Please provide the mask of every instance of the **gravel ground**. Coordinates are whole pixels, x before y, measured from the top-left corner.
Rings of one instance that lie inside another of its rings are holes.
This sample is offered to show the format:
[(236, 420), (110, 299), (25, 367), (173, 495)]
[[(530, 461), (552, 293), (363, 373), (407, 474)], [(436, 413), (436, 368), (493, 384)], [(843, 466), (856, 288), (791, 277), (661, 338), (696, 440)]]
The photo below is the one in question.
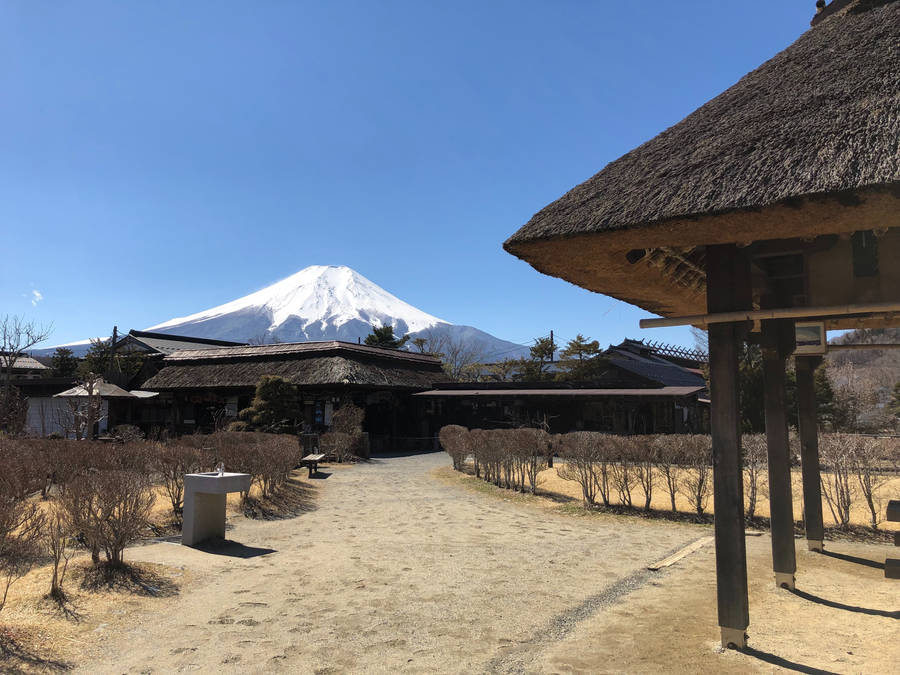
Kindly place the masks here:
[(327, 478), (310, 481), (318, 486), (315, 507), (292, 519), (259, 522), (231, 515), (228, 538), (241, 544), (213, 554), (163, 542), (130, 550), (128, 558), (190, 569), (192, 582), (163, 607), (135, 612), (102, 628), (78, 665), (82, 672), (296, 672), (305, 673), (370, 672), (519, 672), (559, 667), (541, 661), (549, 647), (578, 634), (577, 629), (635, 592), (668, 578), (668, 572), (651, 576), (644, 566), (709, 533), (708, 529), (656, 521), (611, 517), (581, 518), (486, 495), (438, 480), (433, 472), (449, 462), (445, 454), (426, 454), (377, 460), (351, 467), (324, 467)]

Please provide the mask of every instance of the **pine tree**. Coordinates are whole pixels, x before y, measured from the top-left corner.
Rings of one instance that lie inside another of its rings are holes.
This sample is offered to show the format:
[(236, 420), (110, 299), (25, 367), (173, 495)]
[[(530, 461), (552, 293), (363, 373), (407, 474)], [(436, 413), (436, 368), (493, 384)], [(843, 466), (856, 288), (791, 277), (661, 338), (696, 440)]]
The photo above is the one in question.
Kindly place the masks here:
[(74, 376), (78, 368), (78, 361), (74, 356), (72, 350), (64, 347), (58, 347), (54, 352), (51, 359), (51, 364), (54, 371), (54, 375), (58, 377), (70, 377)]
[(575, 360), (582, 361), (596, 356), (600, 352), (598, 340), (590, 341), (579, 333), (576, 337), (568, 342), (566, 348), (560, 352), (560, 356), (561, 360)]
[(299, 399), (297, 388), (279, 376), (266, 375), (261, 377), (257, 384), (255, 395), (250, 407), (241, 411), (239, 417), (257, 430), (270, 433), (293, 433), (296, 428), (296, 424), (299, 413)]
[(370, 346), (393, 349), (399, 349), (410, 339), (410, 335), (406, 335), (401, 338), (395, 338), (392, 325), (382, 325), (381, 328), (373, 326), (372, 333), (367, 336), (364, 341), (366, 345)]
[(558, 381), (586, 381), (599, 379), (606, 370), (607, 363), (606, 359), (599, 356), (600, 350), (598, 340), (590, 341), (579, 333), (575, 338), (568, 342), (566, 348), (560, 352), (560, 364), (563, 369), (557, 376)]

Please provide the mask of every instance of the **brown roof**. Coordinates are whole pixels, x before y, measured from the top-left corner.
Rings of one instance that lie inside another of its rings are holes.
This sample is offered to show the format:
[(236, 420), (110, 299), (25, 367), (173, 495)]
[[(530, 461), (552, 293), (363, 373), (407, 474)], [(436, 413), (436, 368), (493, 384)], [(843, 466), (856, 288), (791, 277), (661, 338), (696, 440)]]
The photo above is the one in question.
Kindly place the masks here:
[(252, 346), (244, 346), (183, 350), (174, 352), (165, 358), (165, 362), (257, 358), (303, 355), (321, 355), (328, 352), (361, 355), (385, 359), (397, 360), (420, 364), (440, 365), (440, 359), (430, 355), (337, 341), (321, 341), (317, 342), (286, 343)]
[(492, 389), (488, 390), (480, 389), (438, 389), (414, 394), (414, 396), (439, 397), (509, 397), (532, 396), (593, 397), (647, 397), (658, 396), (675, 397), (688, 396), (703, 390), (704, 386), (686, 387), (669, 386), (669, 387), (638, 389)]
[(900, 226), (900, 1), (857, 0), (819, 22), (786, 49), (677, 124), (622, 157), (545, 208), (505, 242), (504, 248), (543, 272), (661, 313), (703, 311), (703, 258), (660, 258), (659, 266), (671, 267), (684, 282), (682, 287), (655, 269), (629, 264), (651, 249), (675, 247), (690, 254), (694, 247), (717, 243), (739, 243)]
[(335, 386), (350, 385), (383, 388), (426, 389), (448, 379), (442, 370), (440, 359), (426, 355), (338, 342), (315, 342), (226, 348), (177, 352), (165, 358), (162, 370), (143, 384), (143, 389), (154, 390), (254, 387), (263, 375), (279, 376), (298, 386)]

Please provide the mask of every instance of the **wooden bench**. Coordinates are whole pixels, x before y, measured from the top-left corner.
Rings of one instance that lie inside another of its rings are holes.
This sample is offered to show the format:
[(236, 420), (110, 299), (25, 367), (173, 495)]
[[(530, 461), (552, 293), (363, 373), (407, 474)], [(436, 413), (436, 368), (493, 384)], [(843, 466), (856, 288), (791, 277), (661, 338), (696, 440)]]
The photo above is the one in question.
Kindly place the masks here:
[(300, 461), (300, 465), (308, 468), (310, 477), (318, 471), (318, 464), (325, 459), (325, 454), (310, 454), (303, 457)]
[[(895, 559), (887, 558), (885, 562), (885, 578), (900, 579), (900, 559)], [(900, 500), (892, 500), (888, 502), (887, 513), (887, 520), (893, 522), (900, 522)], [(895, 546), (900, 546), (900, 532), (894, 533), (894, 540)]]

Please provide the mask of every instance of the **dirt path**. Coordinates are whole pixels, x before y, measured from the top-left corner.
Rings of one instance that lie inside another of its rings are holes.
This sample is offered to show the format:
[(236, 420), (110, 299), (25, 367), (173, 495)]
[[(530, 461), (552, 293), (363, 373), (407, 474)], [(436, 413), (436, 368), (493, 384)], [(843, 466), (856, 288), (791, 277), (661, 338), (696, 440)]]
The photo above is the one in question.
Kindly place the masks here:
[(378, 460), (351, 468), (337, 468), (321, 482), (316, 509), (289, 520), (261, 522), (235, 517), (228, 538), (243, 544), (236, 557), (200, 552), (167, 542), (130, 550), (131, 559), (188, 567), (197, 578), (164, 615), (147, 613), (128, 617), (126, 631), (109, 626), (80, 668), (82, 672), (276, 671), (291, 672), (472, 672), (529, 670), (549, 642), (562, 638), (603, 607), (647, 582), (643, 567), (708, 532), (700, 528), (628, 518), (578, 518), (522, 506), (442, 483), (432, 476), (433, 469), (448, 464), (446, 454), (431, 454)]

